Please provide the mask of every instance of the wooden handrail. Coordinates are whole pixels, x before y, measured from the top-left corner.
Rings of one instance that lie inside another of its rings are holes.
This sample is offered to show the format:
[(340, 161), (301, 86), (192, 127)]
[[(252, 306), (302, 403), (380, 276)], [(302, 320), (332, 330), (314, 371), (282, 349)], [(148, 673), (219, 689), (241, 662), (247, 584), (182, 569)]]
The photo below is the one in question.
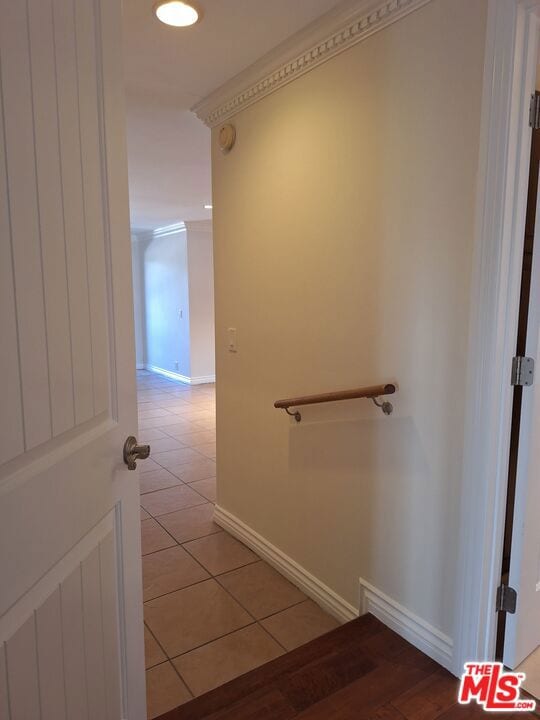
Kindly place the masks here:
[(393, 407), (389, 402), (377, 403), (375, 398), (386, 395), (394, 394), (397, 388), (395, 384), (389, 383), (387, 384), (363, 387), (349, 390), (339, 391), (279, 400), (274, 403), (274, 407), (278, 409), (283, 409), (290, 415), (294, 416), (298, 422), (302, 419), (299, 412), (289, 412), (289, 408), (307, 405), (316, 404), (362, 398), (370, 398), (381, 408), (385, 414), (391, 414)]

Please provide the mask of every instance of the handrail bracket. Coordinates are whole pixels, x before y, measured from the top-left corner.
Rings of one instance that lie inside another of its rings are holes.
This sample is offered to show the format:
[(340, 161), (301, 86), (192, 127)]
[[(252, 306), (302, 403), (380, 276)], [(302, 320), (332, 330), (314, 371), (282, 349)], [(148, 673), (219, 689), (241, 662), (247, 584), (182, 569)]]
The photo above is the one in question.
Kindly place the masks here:
[(283, 408), (288, 415), (295, 418), (296, 422), (301, 422), (302, 417), (300, 412), (298, 411), (291, 412), (288, 408)]
[(371, 399), (376, 406), (382, 409), (382, 412), (386, 415), (391, 415), (393, 411), (393, 405), (389, 401), (385, 401), (379, 402), (378, 401), (376, 397), (372, 397)]

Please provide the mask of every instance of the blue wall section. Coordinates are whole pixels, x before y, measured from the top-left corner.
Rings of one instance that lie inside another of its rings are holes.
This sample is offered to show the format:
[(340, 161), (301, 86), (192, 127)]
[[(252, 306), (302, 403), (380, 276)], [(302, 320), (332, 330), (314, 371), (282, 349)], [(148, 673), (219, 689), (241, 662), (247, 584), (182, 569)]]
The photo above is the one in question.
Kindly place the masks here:
[[(154, 238), (149, 242), (144, 255), (145, 275), (146, 336), (146, 363), (167, 370), (190, 377), (189, 299), (186, 231)], [(178, 317), (181, 309), (183, 317)]]

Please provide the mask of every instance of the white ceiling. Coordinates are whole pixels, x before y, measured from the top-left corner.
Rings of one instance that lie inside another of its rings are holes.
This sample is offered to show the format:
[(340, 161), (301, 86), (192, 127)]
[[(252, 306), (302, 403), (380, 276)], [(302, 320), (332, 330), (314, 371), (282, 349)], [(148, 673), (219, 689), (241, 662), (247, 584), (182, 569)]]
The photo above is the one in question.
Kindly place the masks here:
[(202, 22), (189, 28), (171, 28), (157, 21), (152, 12), (153, 0), (124, 0), (124, 49), (126, 85), (131, 222), (134, 229), (152, 229), (180, 221), (206, 219), (212, 215), (202, 207), (211, 200), (210, 131), (190, 111), (190, 107), (273, 48), (337, 4), (335, 0), (199, 0), (204, 13)]

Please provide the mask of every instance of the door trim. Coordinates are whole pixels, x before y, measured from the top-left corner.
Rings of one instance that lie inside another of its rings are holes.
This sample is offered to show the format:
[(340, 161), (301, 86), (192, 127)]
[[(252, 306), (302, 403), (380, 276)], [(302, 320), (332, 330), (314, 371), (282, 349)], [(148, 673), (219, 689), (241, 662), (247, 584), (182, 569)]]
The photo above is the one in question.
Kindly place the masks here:
[(476, 228), (473, 265), (466, 414), (461, 502), (460, 547), (456, 596), (454, 672), (461, 675), (464, 661), (478, 659), (494, 659), (496, 639), (495, 595), (500, 579), (506, 501), (513, 389), (510, 383), (512, 358), (516, 344), (531, 138), (528, 117), (530, 95), (534, 93), (540, 33), (540, 0), (488, 0), (488, 8), (477, 198)]

